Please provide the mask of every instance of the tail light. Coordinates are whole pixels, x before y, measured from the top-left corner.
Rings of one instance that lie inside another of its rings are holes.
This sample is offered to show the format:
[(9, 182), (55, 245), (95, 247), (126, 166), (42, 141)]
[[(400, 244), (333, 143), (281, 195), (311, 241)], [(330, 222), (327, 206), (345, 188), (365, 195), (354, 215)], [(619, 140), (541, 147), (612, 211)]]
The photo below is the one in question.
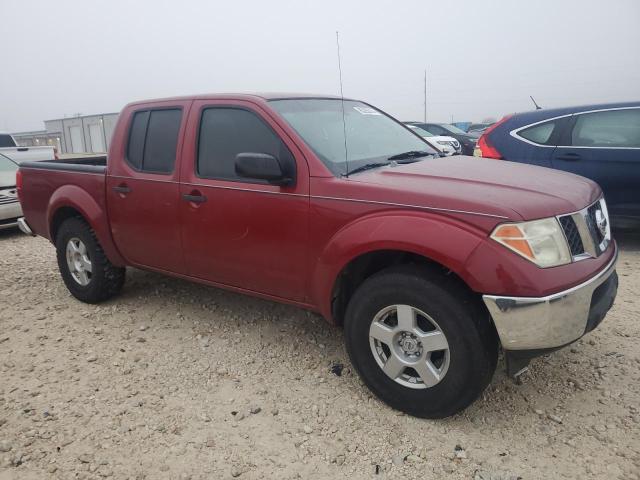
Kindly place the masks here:
[(488, 135), (495, 129), (509, 119), (512, 115), (507, 115), (498, 122), (489, 127), (481, 136), (478, 140), (474, 152), (474, 156), (479, 156), (485, 158), (499, 159), (503, 159), (502, 154), (493, 146), (489, 140)]
[(18, 198), (21, 204), (22, 189), (23, 183), (22, 175), (22, 172), (19, 168), (16, 172), (16, 191)]

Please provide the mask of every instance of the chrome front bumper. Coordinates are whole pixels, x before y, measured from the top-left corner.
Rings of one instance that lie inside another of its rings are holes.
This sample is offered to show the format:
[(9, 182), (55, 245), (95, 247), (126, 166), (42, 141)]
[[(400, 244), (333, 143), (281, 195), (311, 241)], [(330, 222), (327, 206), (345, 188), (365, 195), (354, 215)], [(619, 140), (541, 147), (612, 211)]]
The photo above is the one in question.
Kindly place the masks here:
[(483, 295), (483, 299), (493, 319), (504, 350), (538, 350), (558, 348), (573, 342), (598, 325), (613, 303), (617, 290), (617, 277), (615, 270), (618, 253), (616, 244), (614, 257), (608, 265), (591, 279), (573, 288), (545, 297), (514, 297)]
[(22, 210), (20, 204), (16, 201), (10, 201), (10, 203), (5, 202), (0, 204), (0, 230), (11, 228), (15, 228), (17, 224), (17, 220), (22, 214)]
[(17, 219), (17, 224), (20, 231), (28, 235), (35, 236), (35, 235), (29, 226), (24, 217), (21, 217)]

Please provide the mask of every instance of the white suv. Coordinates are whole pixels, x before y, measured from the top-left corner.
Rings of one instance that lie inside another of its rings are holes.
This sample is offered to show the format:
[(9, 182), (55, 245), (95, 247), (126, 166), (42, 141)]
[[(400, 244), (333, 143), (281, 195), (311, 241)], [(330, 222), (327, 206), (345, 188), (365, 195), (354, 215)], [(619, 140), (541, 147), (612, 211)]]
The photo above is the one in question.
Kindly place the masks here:
[(461, 145), (455, 138), (447, 136), (437, 136), (417, 126), (409, 124), (404, 124), (409, 128), (422, 137), (432, 146), (438, 151), (442, 153), (446, 156), (459, 155), (461, 152)]

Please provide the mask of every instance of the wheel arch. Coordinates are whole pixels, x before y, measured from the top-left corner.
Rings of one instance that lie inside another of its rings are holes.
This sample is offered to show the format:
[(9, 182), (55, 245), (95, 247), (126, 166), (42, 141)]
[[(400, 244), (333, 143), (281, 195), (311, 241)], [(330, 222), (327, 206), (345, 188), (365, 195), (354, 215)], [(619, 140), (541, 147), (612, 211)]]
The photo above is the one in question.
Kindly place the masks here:
[(477, 229), (456, 219), (437, 215), (408, 212), (394, 212), (393, 214), (375, 215), (356, 221), (337, 232), (328, 244), (316, 264), (312, 278), (311, 295), (320, 312), (330, 323), (340, 324), (349, 299), (359, 284), (367, 278), (385, 268), (405, 263), (417, 264), (440, 272), (453, 278), (472, 293), (471, 279), (465, 269), (466, 260), (480, 243), (486, 235)]
[(47, 211), (47, 220), (49, 239), (55, 244), (57, 233), (63, 222), (69, 218), (80, 217), (87, 222), (94, 232), (108, 259), (116, 266), (124, 266), (125, 262), (116, 247), (112, 239), (108, 219), (103, 207), (86, 191), (76, 185), (65, 185), (55, 191), (51, 197)]

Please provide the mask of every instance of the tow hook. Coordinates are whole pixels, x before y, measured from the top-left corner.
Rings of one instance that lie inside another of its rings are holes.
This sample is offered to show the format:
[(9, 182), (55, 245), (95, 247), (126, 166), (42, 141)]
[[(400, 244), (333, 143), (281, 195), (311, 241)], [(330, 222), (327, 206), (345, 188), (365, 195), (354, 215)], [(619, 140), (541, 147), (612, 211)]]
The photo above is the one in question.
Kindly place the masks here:
[(505, 351), (507, 375), (517, 384), (521, 384), (521, 376), (529, 370), (529, 365), (531, 358), (527, 355), (520, 355), (514, 351)]

